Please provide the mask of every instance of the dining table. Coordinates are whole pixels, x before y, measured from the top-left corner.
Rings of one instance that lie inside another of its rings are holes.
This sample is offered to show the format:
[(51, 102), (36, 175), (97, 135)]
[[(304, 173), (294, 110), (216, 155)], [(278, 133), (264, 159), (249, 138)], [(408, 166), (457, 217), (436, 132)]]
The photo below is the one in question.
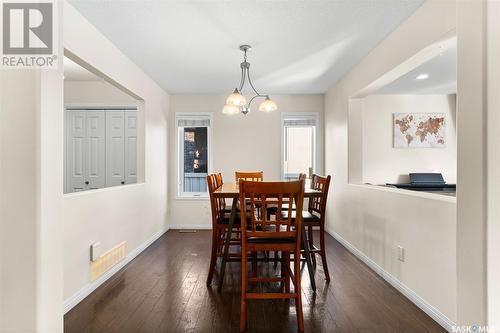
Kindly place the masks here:
[[(232, 200), (230, 216), (228, 222), (227, 231), (224, 243), (223, 253), (219, 275), (218, 291), (220, 292), (222, 289), (226, 264), (228, 260), (230, 243), (232, 231), (238, 208), (239, 190), (238, 183), (232, 182), (224, 183), (219, 187), (213, 192), (214, 197)], [(301, 236), (303, 240), (301, 245), (304, 250), (303, 256), (304, 255), (309, 274), (311, 287), (315, 293), (316, 289), (314, 276), (315, 274), (311, 255), (309, 242), (305, 241), (307, 239), (304, 225), (302, 225)], [(320, 197), (323, 192), (312, 189), (306, 186), (304, 193), (304, 198)]]

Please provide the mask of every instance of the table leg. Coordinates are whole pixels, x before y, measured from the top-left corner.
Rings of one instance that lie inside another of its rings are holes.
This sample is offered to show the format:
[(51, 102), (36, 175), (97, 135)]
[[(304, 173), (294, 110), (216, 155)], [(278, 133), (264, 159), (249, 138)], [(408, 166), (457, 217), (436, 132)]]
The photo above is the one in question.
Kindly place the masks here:
[(312, 264), (311, 255), (310, 251), (309, 244), (306, 240), (306, 234), (304, 225), (303, 224), (301, 229), (302, 237), (302, 245), (304, 248), (304, 254), (310, 278), (311, 288), (312, 288), (314, 292), (316, 292), (315, 277), (315, 272)]
[(230, 218), (228, 224), (225, 242), (224, 247), (223, 257), (222, 258), (220, 270), (219, 279), (218, 291), (221, 292), (223, 284), (225, 270), (226, 262), (228, 257), (231, 237), (233, 224), (236, 216), (238, 198), (233, 198), (232, 206), (231, 211)]
[[(302, 240), (301, 245), (304, 249), (304, 254), (310, 278), (311, 288), (312, 288), (315, 293), (316, 291), (315, 276), (315, 272), (312, 263), (312, 259), (310, 251), (309, 242), (307, 241), (307, 237), (304, 224), (302, 222), (301, 231), (301, 236)], [(298, 200), (297, 194), (295, 198), (296, 203)], [(302, 258), (298, 258), (299, 261)]]

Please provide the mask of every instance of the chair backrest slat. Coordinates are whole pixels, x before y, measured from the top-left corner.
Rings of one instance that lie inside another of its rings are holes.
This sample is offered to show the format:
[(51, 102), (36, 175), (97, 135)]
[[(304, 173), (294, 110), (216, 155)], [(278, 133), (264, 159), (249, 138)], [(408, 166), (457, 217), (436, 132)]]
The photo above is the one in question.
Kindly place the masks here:
[(311, 189), (319, 191), (323, 194), (320, 196), (310, 198), (308, 210), (312, 213), (316, 213), (320, 215), (320, 218), (324, 220), (325, 211), (331, 177), (330, 175), (325, 177), (314, 174), (311, 179)]
[[(298, 212), (302, 212), (305, 180), (280, 182), (260, 182), (240, 180), (239, 184), (240, 196), (240, 201), (243, 202), (249, 198), (250, 214), (250, 223), (248, 223), (246, 214), (242, 214), (242, 225), (247, 225), (252, 233), (252, 235), (258, 234), (262, 234), (262, 237), (266, 237), (266, 232), (282, 233), (284, 237), (288, 237), (293, 226), (294, 233), (297, 237), (297, 230), (300, 230), (302, 222), (302, 214), (297, 214), (293, 225), (291, 214), (283, 218), (281, 212), (281, 208), (285, 203), (290, 205), (296, 204)], [(278, 207), (274, 220), (270, 217), (267, 210), (272, 207)], [(243, 232), (246, 233), (246, 228), (242, 228)]]
[(212, 216), (212, 225), (215, 226), (218, 222), (219, 224), (224, 217), (225, 211), (225, 206), (226, 204), (224, 199), (216, 197), (214, 195), (215, 190), (219, 188), (222, 184), (218, 186), (217, 179), (217, 174), (208, 174), (207, 177), (207, 184), (209, 192)]
[(242, 178), (242, 180), (253, 181), (263, 181), (264, 175), (263, 171), (255, 172), (242, 172), (236, 171), (235, 174), (235, 181), (238, 183)]
[(216, 184), (217, 188), (223, 185), (223, 180), (222, 175), (221, 173), (217, 173), (213, 175), (215, 175)]

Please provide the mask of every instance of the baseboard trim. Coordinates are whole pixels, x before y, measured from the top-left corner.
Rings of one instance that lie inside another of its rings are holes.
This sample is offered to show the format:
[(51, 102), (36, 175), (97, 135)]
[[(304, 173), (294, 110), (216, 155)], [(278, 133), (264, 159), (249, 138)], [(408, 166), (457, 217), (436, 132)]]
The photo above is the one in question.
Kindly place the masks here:
[(170, 229), (167, 227), (156, 233), (143, 243), (139, 246), (127, 254), (124, 260), (119, 263), (94, 281), (88, 284), (76, 293), (66, 300), (64, 302), (63, 309), (64, 315), (84, 299), (115, 274), (130, 262), (164, 234), (166, 232)]
[(175, 229), (182, 230), (186, 229), (203, 230), (211, 230), (212, 228), (211, 224), (171, 224), (170, 226), (169, 224), (169, 229)]
[(337, 233), (329, 228), (326, 228), (327, 233), (329, 234), (343, 245), (346, 249), (363, 262), (411, 301), (418, 307), (448, 331), (452, 332), (452, 327), (456, 325), (455, 323), (433, 306), (423, 299), (416, 293), (391, 274), (385, 270)]

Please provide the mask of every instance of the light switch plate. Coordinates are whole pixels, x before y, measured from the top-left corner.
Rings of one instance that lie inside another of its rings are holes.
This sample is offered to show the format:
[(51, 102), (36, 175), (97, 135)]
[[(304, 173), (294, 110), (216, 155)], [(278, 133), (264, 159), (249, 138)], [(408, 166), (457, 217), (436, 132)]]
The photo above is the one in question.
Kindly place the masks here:
[(100, 242), (96, 242), (90, 245), (90, 259), (92, 262), (96, 260), (101, 254), (101, 250), (100, 248), (101, 244)]
[(398, 260), (401, 260), (399, 261), (404, 262), (405, 260), (405, 256), (404, 247), (400, 246), (400, 245), (397, 246), (398, 252)]

